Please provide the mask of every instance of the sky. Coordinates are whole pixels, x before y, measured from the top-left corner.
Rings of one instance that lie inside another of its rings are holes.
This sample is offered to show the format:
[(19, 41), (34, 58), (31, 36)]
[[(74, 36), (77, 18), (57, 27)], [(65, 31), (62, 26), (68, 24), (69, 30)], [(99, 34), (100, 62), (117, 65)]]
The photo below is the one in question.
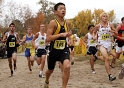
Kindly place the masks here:
[[(112, 11), (110, 10), (114, 10), (115, 14), (116, 14), (116, 18), (120, 21), (120, 19), (124, 16), (124, 12), (123, 7), (124, 9), (124, 0), (47, 0), (55, 3), (61, 2), (65, 3), (66, 7), (66, 14), (65, 18), (73, 18), (78, 15), (78, 11), (79, 12), (86, 9), (91, 9), (93, 11), (95, 9), (102, 9), (106, 11), (107, 12)], [(39, 4), (38, 6), (37, 2), (40, 0), (12, 0), (13, 1), (19, 4), (19, 3), (23, 5), (29, 5), (29, 7), (35, 12), (39, 12), (37, 11), (41, 8)], [(8, 2), (11, 1), (11, 0), (4, 0)]]

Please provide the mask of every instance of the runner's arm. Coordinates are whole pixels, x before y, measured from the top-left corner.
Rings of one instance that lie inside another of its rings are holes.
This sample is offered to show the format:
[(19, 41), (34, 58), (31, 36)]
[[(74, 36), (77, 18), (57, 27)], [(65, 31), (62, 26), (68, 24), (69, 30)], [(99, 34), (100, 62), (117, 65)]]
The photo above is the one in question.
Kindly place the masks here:
[(17, 37), (17, 44), (19, 44), (20, 40), (19, 35), (20, 34), (16, 33)]
[(33, 38), (32, 40), (32, 44), (36, 49), (35, 44), (35, 40), (38, 38), (39, 34), (40, 33), (36, 33)]
[(87, 33), (84, 37), (84, 42), (87, 43), (88, 35)]
[(23, 36), (21, 44), (24, 44), (26, 40), (26, 36), (27, 35)]
[(112, 35), (114, 36), (118, 35), (118, 31), (114, 28), (113, 24), (110, 24), (110, 26), (112, 30), (109, 31), (114, 34)]
[(3, 37), (2, 41), (4, 44), (7, 40), (7, 32)]

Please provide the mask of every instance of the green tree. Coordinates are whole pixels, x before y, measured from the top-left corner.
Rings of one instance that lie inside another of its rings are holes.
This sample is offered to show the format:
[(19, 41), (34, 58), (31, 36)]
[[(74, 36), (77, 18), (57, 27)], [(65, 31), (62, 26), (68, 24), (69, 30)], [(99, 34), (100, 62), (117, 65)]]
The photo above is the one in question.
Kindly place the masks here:
[(40, 12), (42, 12), (45, 18), (44, 21), (45, 24), (47, 24), (51, 21), (50, 20), (55, 18), (54, 14), (53, 10), (54, 12), (53, 8), (55, 4), (55, 3), (50, 1), (50, 2), (46, 0), (41, 0), (37, 3), (40, 5), (41, 5)]
[(23, 35), (25, 32), (23, 29), (23, 23), (19, 20), (13, 20), (12, 22), (15, 24), (16, 28), (16, 32), (18, 32), (21, 39), (23, 36)]

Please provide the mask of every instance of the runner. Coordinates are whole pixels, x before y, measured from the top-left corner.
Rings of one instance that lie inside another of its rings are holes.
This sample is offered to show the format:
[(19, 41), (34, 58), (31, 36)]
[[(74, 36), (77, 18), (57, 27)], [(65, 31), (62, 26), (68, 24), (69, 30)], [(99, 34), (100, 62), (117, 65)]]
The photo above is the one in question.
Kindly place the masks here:
[(46, 48), (45, 50), (46, 44), (46, 37), (45, 28), (44, 24), (41, 24), (40, 27), (40, 31), (37, 33), (35, 35), (33, 39), (33, 41), (32, 41), (34, 46), (37, 51), (37, 55), (36, 53), (37, 57), (37, 61), (38, 65), (42, 65), (40, 66), (40, 70), (39, 77), (44, 78), (43, 71), (45, 65), (46, 53)]
[(112, 76), (111, 73), (109, 63), (109, 55), (111, 48), (111, 41), (110, 34), (111, 32), (113, 36), (114, 35), (117, 34), (113, 26), (113, 25), (108, 22), (108, 14), (104, 12), (102, 14), (101, 12), (100, 18), (101, 22), (97, 25), (96, 24), (95, 31), (96, 32), (98, 33), (98, 40), (99, 46), (98, 47), (103, 57), (105, 62), (103, 63), (105, 63), (105, 67), (108, 75), (109, 76), (109, 80), (112, 81), (116, 79), (116, 77)]
[(20, 42), (19, 36), (17, 32), (15, 32), (15, 24), (13, 23), (12, 22), (9, 26), (9, 32), (6, 32), (3, 38), (2, 42), (5, 43), (6, 41), (7, 55), (8, 60), (9, 64), (9, 67), (11, 71), (11, 73), (10, 77), (13, 76), (13, 72), (12, 61), (13, 60), (14, 71), (15, 70), (17, 69), (16, 63), (17, 55), (17, 48), (19, 45), (19, 40)]
[(47, 37), (47, 42), (51, 42), (50, 45), (50, 49), (48, 63), (48, 70), (46, 72), (46, 78), (44, 86), (44, 88), (49, 88), (49, 79), (54, 70), (56, 62), (56, 61), (60, 61), (62, 65), (63, 70), (62, 71), (62, 88), (66, 88), (69, 78), (70, 74), (70, 67), (69, 54), (69, 50), (67, 46), (66, 36), (67, 37), (69, 37), (72, 33), (73, 32), (67, 30), (70, 28), (70, 23), (68, 21), (64, 20), (64, 17), (66, 12), (66, 8), (64, 3), (57, 3), (54, 7), (54, 13), (56, 14), (57, 18), (54, 20), (50, 21), (49, 26), (48, 24)]
[[(124, 52), (124, 17), (121, 18), (122, 24), (118, 24), (117, 28), (116, 29), (118, 32), (118, 36), (116, 36), (117, 39), (116, 44), (117, 42), (116, 50), (117, 60), (119, 58), (121, 53)], [(119, 74), (119, 78), (122, 79), (124, 75), (124, 64), (122, 64), (122, 68)]]
[(32, 67), (34, 63), (35, 53), (35, 49), (32, 45), (32, 40), (34, 36), (32, 33), (32, 28), (31, 27), (27, 27), (27, 34), (23, 37), (22, 44), (25, 43), (26, 44), (25, 47), (26, 47), (25, 52), (25, 57), (27, 57), (28, 62), (29, 74), (33, 73), (32, 72), (32, 70), (31, 65)]
[(72, 66), (74, 63), (74, 57), (73, 59), (74, 51), (74, 44), (76, 41), (76, 35), (73, 35), (68, 38), (68, 42), (70, 54), (70, 60)]
[(84, 42), (87, 43), (87, 47), (88, 49), (87, 54), (90, 55), (90, 66), (91, 64), (92, 73), (96, 74), (94, 73), (96, 73), (94, 67), (94, 60), (95, 62), (97, 58), (95, 54), (96, 54), (97, 50), (96, 46), (97, 42), (96, 39), (97, 41), (97, 35), (95, 39), (94, 34), (94, 25), (89, 25), (88, 28), (89, 32), (84, 36)]

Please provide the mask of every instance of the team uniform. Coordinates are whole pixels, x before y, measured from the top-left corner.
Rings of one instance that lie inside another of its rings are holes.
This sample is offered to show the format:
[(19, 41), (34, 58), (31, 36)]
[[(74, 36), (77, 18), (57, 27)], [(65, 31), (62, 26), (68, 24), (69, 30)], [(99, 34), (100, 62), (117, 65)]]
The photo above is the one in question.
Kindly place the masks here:
[(25, 53), (25, 57), (35, 56), (35, 50), (33, 46), (32, 47), (32, 42), (31, 42), (33, 38), (33, 34), (31, 37), (28, 37), (26, 34), (26, 46)]
[(87, 39), (88, 43), (87, 46), (88, 44), (88, 49), (87, 54), (89, 55), (93, 55), (91, 54), (95, 55), (97, 51), (96, 44), (97, 44), (95, 40), (93, 40), (93, 36), (89, 33), (88, 34), (88, 41)]
[[(50, 50), (49, 54), (48, 63), (48, 68), (49, 70), (53, 70), (55, 67), (55, 65), (56, 61), (60, 61), (62, 64), (65, 59), (69, 59), (69, 55), (70, 55), (68, 46), (67, 45), (66, 37), (61, 37), (57, 39), (56, 38), (53, 42), (52, 40), (50, 44), (50, 49), (48, 50)], [(60, 24), (56, 18), (55, 20), (57, 24), (57, 27), (55, 32), (52, 34), (55, 35), (60, 33), (64, 33), (68, 31), (66, 21), (64, 22), (64, 26), (60, 25)]]
[[(117, 53), (121, 53), (121, 51), (124, 51), (124, 40), (118, 39), (120, 38), (117, 38), (116, 43), (117, 43), (116, 50)], [(121, 25), (121, 27), (118, 32), (118, 36), (120, 37), (124, 37), (124, 25)]]
[(7, 40), (6, 44), (7, 50), (7, 58), (11, 58), (13, 53), (17, 53), (17, 43), (16, 45), (17, 40), (16, 35), (16, 31), (12, 36), (8, 31), (7, 34)]
[(103, 46), (103, 47), (107, 49), (107, 52), (110, 52), (111, 50), (111, 43), (112, 45), (111, 39), (111, 35), (110, 31), (111, 29), (109, 23), (107, 27), (103, 27), (101, 24), (98, 32), (98, 44)]
[(35, 45), (38, 46), (37, 51), (37, 55), (36, 53), (37, 57), (41, 57), (42, 55), (46, 55), (46, 49), (45, 48), (46, 46), (45, 42), (46, 38), (46, 34), (44, 32), (44, 36), (40, 34), (42, 33), (38, 32), (39, 34), (38, 38), (35, 40)]

